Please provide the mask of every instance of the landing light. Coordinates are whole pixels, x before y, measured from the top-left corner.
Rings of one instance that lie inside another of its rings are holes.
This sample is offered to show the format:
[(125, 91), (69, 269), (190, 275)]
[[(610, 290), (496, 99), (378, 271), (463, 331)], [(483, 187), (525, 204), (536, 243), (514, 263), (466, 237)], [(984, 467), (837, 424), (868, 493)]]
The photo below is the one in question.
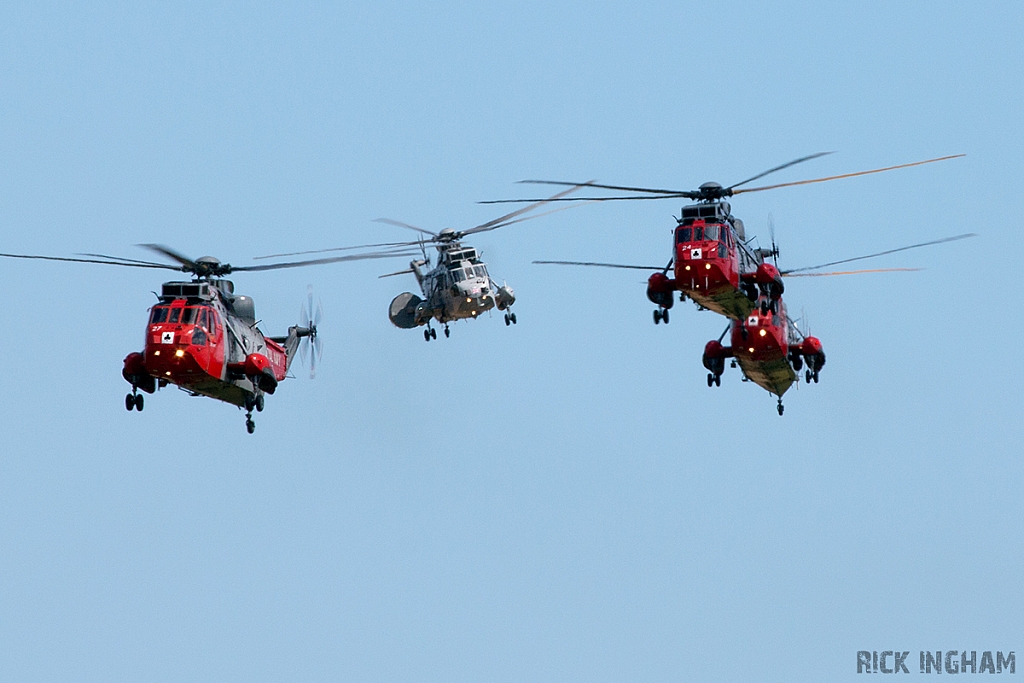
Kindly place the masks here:
[(467, 297), (466, 301), (468, 302), (466, 303), (471, 303), (472, 301), (472, 299), (468, 297)]
[(166, 376), (170, 376), (171, 375), (171, 371), (166, 371), (165, 374)]
[(176, 358), (181, 358), (184, 356), (184, 352), (182, 349), (178, 349), (175, 353)]
[(686, 271), (690, 271), (691, 269), (692, 268), (688, 265), (686, 265), (685, 268)]
[(155, 356), (159, 356), (161, 354), (160, 350), (156, 350), (154, 353)]
[(710, 270), (711, 266), (710, 262), (705, 264), (707, 270)]
[(765, 329), (762, 328), (759, 333), (762, 337), (766, 336), (767, 333)]
[(753, 353), (754, 352), (754, 348), (753, 347), (749, 347), (748, 350), (749, 353)]

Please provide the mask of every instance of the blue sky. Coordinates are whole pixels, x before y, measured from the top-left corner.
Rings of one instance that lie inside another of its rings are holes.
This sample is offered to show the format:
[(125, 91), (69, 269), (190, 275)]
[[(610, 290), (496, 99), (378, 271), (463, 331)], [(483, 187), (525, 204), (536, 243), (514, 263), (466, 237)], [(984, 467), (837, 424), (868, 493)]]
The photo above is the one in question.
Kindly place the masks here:
[(414, 281), (376, 276), (403, 264), (367, 262), (235, 277), (236, 289), (254, 297), (264, 330), (276, 334), (295, 322), (309, 283), (323, 299), (325, 354), (317, 379), (286, 380), (249, 437), (235, 408), (164, 389), (139, 414), (123, 410), (122, 357), (138, 348), (160, 273), (53, 263), (0, 263), (0, 325), (8, 344), (0, 412), (0, 679), (24, 681), (319, 680), (399, 681), (852, 680), (858, 650), (910, 649), (914, 676), (918, 649), (1021, 650), (1021, 368), (1013, 353), (1024, 329), (1014, 303), (1023, 217), (1020, 3), (587, 3), (445, 4), (32, 3), (0, 5), (0, 251), (54, 254), (97, 252), (144, 258), (134, 244), (153, 242), (243, 265), (258, 254), (406, 238), (405, 231), (370, 222), (381, 215), (433, 229), (476, 226), (501, 212), (475, 201), (519, 195), (516, 179), (541, 177), (688, 189), (710, 179), (728, 184), (808, 152), (838, 152), (775, 176), (781, 182), (966, 152), (967, 158), (871, 177), (737, 197), (732, 210), (759, 236), (773, 214), (784, 266), (796, 267), (970, 231), (979, 239), (878, 259), (878, 267), (923, 267), (922, 272), (789, 281), (785, 299), (821, 339), (829, 359), (819, 384), (791, 391), (780, 419), (770, 396), (727, 370), (721, 388), (707, 389), (700, 350), (725, 327), (720, 317), (679, 305), (669, 326), (653, 326), (642, 273), (534, 267), (534, 258), (664, 263), (679, 205), (670, 201), (582, 207), (477, 237), (492, 274), (516, 288), (519, 325), (506, 329), (499, 316), (453, 326), (452, 338), (430, 343), (387, 322), (387, 304)]

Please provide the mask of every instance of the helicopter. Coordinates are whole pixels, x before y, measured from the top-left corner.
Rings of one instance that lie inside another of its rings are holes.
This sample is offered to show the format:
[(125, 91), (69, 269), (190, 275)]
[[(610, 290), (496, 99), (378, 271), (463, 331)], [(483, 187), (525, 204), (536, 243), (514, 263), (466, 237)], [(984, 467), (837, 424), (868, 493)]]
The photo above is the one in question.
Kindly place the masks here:
[[(380, 218), (375, 221), (416, 231), (421, 234), (417, 241), (396, 242), (277, 254), (258, 258), (274, 258), (354, 249), (379, 248), (405, 249), (419, 247), (421, 258), (411, 261), (408, 268), (379, 276), (383, 278), (406, 274), (415, 275), (423, 297), (406, 291), (393, 299), (388, 310), (389, 320), (398, 328), (411, 330), (424, 325), (424, 339), (428, 342), (438, 337), (431, 321), (442, 323), (445, 336), (450, 336), (449, 322), (465, 319), (476, 319), (482, 314), (495, 308), (503, 312), (505, 326), (517, 325), (517, 315), (510, 309), (516, 300), (513, 289), (505, 283), (499, 285), (491, 276), (477, 249), (462, 243), (465, 237), (548, 215), (569, 207), (528, 216), (524, 215), (548, 203), (566, 197), (586, 184), (577, 184), (548, 198), (533, 201), (530, 205), (469, 229), (458, 231), (448, 228), (435, 232), (388, 218)], [(427, 244), (434, 245), (438, 253), (436, 264), (431, 269), (431, 260), (426, 251)]]
[[(785, 306), (780, 297), (773, 311), (756, 306), (745, 320), (731, 320), (719, 338), (708, 342), (703, 350), (702, 363), (709, 372), (707, 379), (708, 387), (720, 386), (726, 359), (733, 358), (732, 367), (740, 366), (744, 381), (751, 381), (777, 397), (777, 411), (781, 417), (784, 412), (782, 397), (793, 384), (799, 381), (799, 373), (806, 363), (805, 383), (818, 383), (820, 370), (824, 367), (826, 359), (821, 342), (818, 338), (802, 333), (794, 321), (788, 317)], [(731, 338), (731, 347), (722, 346), (722, 340), (728, 332)]]
[(163, 283), (157, 302), (149, 311), (143, 351), (128, 353), (123, 362), (122, 375), (132, 388), (125, 398), (125, 409), (140, 411), (144, 409), (144, 393), (150, 394), (172, 383), (191, 395), (209, 397), (246, 409), (246, 430), (251, 434), (256, 430), (251, 412), (264, 410), (266, 395), (274, 395), (280, 382), (286, 378), (297, 351), (303, 356), (308, 346), (310, 354), (310, 376), (314, 376), (322, 348), (317, 328), (323, 309), (318, 305), (314, 310), (312, 288), (300, 324), (289, 327), (285, 336), (266, 336), (259, 328), (253, 298), (235, 293), (234, 283), (224, 277), (236, 271), (265, 271), (364, 259), (387, 258), (405, 255), (400, 252), (354, 254), (345, 256), (250, 266), (234, 266), (209, 256), (191, 259), (163, 245), (145, 244), (140, 246), (176, 261), (178, 265), (95, 254), (83, 254), (86, 258), (12, 254), (0, 254), (6, 258), (35, 259), (181, 271), (193, 275), (192, 281), (171, 281)]
[[(758, 305), (774, 311), (785, 288), (782, 276), (807, 269), (781, 271), (766, 259), (779, 257), (773, 236), (771, 249), (752, 247), (746, 236), (743, 221), (731, 214), (731, 206), (725, 199), (734, 195), (855, 177), (922, 165), (966, 156), (960, 154), (852, 173), (751, 188), (741, 186), (792, 166), (828, 155), (834, 152), (818, 152), (780, 165), (727, 187), (715, 182), (704, 183), (697, 190), (681, 191), (586, 183), (538, 180), (520, 181), (524, 183), (594, 188), (643, 194), (620, 196), (554, 198), (549, 201), (606, 201), (681, 198), (695, 200), (694, 204), (684, 206), (673, 230), (673, 250), (667, 266), (656, 267), (648, 280), (647, 298), (658, 307), (653, 312), (654, 324), (670, 322), (669, 311), (674, 305), (674, 291), (679, 291), (681, 299), (689, 298), (701, 308), (713, 311), (733, 320), (742, 320)], [(543, 264), (652, 269), (611, 263), (567, 261), (534, 261)], [(890, 253), (948, 241), (944, 239), (883, 252)], [(537, 201), (530, 199), (515, 200), (494, 200), (481, 203), (511, 203)], [(883, 254), (875, 254), (847, 260), (843, 262), (872, 258)]]

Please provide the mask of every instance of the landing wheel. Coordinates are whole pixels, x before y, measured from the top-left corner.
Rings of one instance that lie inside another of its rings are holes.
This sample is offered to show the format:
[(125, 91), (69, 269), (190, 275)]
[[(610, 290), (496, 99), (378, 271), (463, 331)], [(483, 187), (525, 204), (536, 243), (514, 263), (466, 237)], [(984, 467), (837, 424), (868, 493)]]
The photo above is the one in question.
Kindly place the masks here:
[(769, 308), (768, 303), (764, 301), (761, 302), (760, 308), (762, 316), (767, 315)]
[(436, 340), (437, 336), (436, 330), (435, 330), (431, 328), (429, 331), (431, 340), (432, 339)]
[(812, 374), (810, 370), (808, 369), (805, 373), (805, 382), (809, 384), (812, 380)]
[(444, 334), (447, 339), (450, 335), (450, 331), (448, 325), (446, 324), (444, 328)]
[(811, 376), (814, 382), (814, 383), (818, 383), (818, 372), (816, 371), (815, 370)]
[(517, 324), (517, 320), (516, 315), (515, 313), (510, 313), (509, 315), (509, 319), (513, 325)]
[(707, 385), (709, 388), (713, 386), (715, 382), (715, 379), (713, 374), (709, 373), (707, 376)]
[(265, 400), (263, 395), (256, 395), (255, 402), (255, 408), (257, 412), (262, 412), (264, 408), (265, 404)]
[(247, 418), (245, 425), (248, 433), (250, 434), (254, 433), (255, 429), (255, 423), (250, 419), (252, 418)]
[(721, 374), (715, 375), (715, 385), (720, 387), (721, 383), (721, 375), (719, 375)]
[(777, 410), (779, 415), (782, 416), (784, 412), (784, 407), (780, 398), (778, 403)]
[(424, 330), (424, 335), (425, 341), (429, 342), (431, 337), (430, 335), (430, 331), (431, 330), (428, 329)]
[(136, 394), (134, 397), (134, 405), (137, 411), (141, 412), (144, 407), (144, 397), (140, 394)]
[(664, 309), (666, 310), (663, 310), (661, 316), (664, 323), (667, 324), (669, 323), (669, 313), (668, 309)]
[(125, 406), (128, 411), (132, 411), (135, 406), (135, 396), (130, 393), (125, 396)]
[(656, 325), (660, 323), (660, 310), (656, 308), (653, 312), (653, 320)]
[(507, 327), (511, 324), (510, 318), (508, 313), (507, 312), (504, 316), (504, 322)]
[(778, 310), (777, 300), (772, 299), (769, 305), (769, 309), (773, 314), (777, 314)]

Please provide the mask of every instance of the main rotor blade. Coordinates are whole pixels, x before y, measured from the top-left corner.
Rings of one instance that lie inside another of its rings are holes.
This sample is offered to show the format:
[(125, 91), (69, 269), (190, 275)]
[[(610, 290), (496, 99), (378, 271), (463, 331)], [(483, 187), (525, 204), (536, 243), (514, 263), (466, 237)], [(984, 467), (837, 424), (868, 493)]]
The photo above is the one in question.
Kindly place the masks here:
[(595, 188), (631, 192), (638, 192), (671, 195), (683, 195), (694, 194), (695, 196), (700, 194), (692, 191), (668, 190), (634, 187), (599, 184), (594, 181), (590, 181), (583, 183), (573, 183), (562, 181), (530, 180), (518, 181), (518, 184), (537, 184), (560, 185), (576, 185), (582, 187), (591, 187)]
[(415, 252), (404, 253), (400, 252), (386, 252), (382, 253), (371, 253), (300, 261), (251, 266), (232, 266), (232, 272), (244, 271), (253, 272), (292, 268), (360, 260), (414, 256)]
[(404, 274), (409, 274), (414, 272), (412, 268), (408, 268), (406, 269), (378, 276), (378, 279)]
[(138, 264), (150, 266), (157, 266), (166, 267), (168, 264), (164, 264), (122, 257), (91, 253), (77, 254), (83, 256), (87, 256), (99, 259), (108, 259), (114, 261), (123, 262), (131, 264)]
[(407, 247), (419, 245), (419, 241), (412, 241), (410, 242), (397, 242), (359, 245), (333, 248), (282, 253), (263, 256), (253, 257), (253, 260), (263, 260), (273, 258), (280, 258), (330, 252), (349, 251), (359, 249), (379, 248), (388, 247)]
[[(568, 197), (546, 200), (553, 202), (594, 202), (628, 200), (656, 200), (672, 198), (679, 198), (692, 199), (696, 198), (694, 193), (686, 192), (680, 192), (676, 194), (636, 196), (600, 197)], [(481, 204), (500, 204), (544, 201), (537, 199), (528, 199), (488, 200), (477, 202)]]
[(880, 269), (871, 269), (847, 271), (838, 271), (819, 273), (796, 273), (788, 274), (787, 277), (814, 277), (833, 276), (859, 274), (871, 273), (894, 272), (914, 272), (922, 270), (921, 268), (884, 268)]
[(752, 181), (792, 166), (830, 154), (835, 152), (819, 152), (792, 161), (773, 168), (747, 179), (732, 185), (727, 188), (731, 190)]
[(568, 195), (577, 191), (587, 183), (577, 184), (550, 197), (545, 199), (535, 201), (527, 206), (462, 232), (463, 235), (473, 234), (498, 228), (503, 224), (507, 225), (509, 220), (531, 211), (550, 202), (558, 200)]
[(886, 171), (907, 168), (940, 161), (963, 157), (967, 155), (963, 154), (958, 154), (932, 159), (865, 171), (813, 179), (752, 188), (734, 190), (731, 194), (736, 195), (744, 193), (761, 191), (823, 182), (838, 179), (849, 178), (878, 173)]
[(195, 269), (196, 265), (194, 261), (164, 245), (150, 244), (139, 244), (138, 246), (152, 250), (178, 262), (189, 269)]
[(558, 261), (538, 260), (531, 263), (538, 264), (569, 265), (578, 266), (604, 267), (622, 269), (650, 270), (657, 271), (662, 270), (662, 266), (643, 266), (592, 262)]
[(89, 259), (66, 257), (58, 257), (48, 256), (0, 253), (0, 257), (19, 259), (32, 259), (82, 263), (89, 263), (120, 266), (127, 267), (164, 269), (182, 272), (183, 268), (167, 264), (161, 264), (135, 263), (94, 259)]
[(376, 218), (373, 222), (383, 223), (405, 228), (436, 237), (439, 235), (437, 233), (395, 220), (387, 218)]
[(508, 226), (525, 221), (547, 216), (555, 213), (585, 205), (587, 202), (580, 204), (572, 204), (563, 206), (538, 214), (520, 217), (509, 221), (492, 226), (484, 230), (473, 228), (460, 234), (467, 235)]
[(969, 233), (940, 239), (918, 244), (906, 246), (872, 254), (845, 259), (809, 267), (803, 267), (779, 271), (783, 275), (789, 275), (805, 271), (809, 271), (855, 261), (868, 259), (908, 250), (922, 247), (945, 243), (970, 238), (978, 235), (974, 233)]

